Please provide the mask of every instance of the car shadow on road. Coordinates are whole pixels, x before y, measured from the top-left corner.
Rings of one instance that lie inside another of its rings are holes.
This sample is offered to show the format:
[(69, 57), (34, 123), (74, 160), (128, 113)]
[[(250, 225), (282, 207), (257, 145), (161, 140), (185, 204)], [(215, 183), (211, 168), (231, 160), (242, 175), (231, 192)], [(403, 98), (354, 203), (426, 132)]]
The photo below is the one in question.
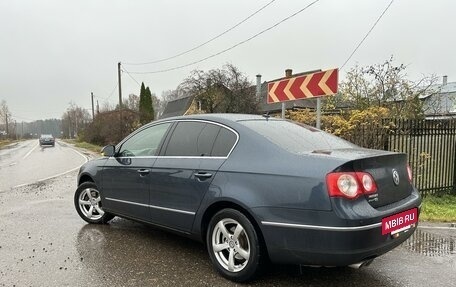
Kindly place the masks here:
[[(153, 284), (181, 286), (232, 286), (236, 284), (226, 280), (216, 273), (212, 267), (204, 245), (189, 239), (145, 225), (121, 218), (117, 218), (107, 225), (85, 225), (78, 231), (76, 246), (82, 262), (89, 276), (99, 276), (104, 284), (126, 285), (135, 284), (139, 286), (146, 284)], [(385, 276), (368, 267), (356, 270), (347, 267), (339, 268), (319, 268), (268, 264), (257, 279), (245, 286), (390, 286), (398, 286)]]

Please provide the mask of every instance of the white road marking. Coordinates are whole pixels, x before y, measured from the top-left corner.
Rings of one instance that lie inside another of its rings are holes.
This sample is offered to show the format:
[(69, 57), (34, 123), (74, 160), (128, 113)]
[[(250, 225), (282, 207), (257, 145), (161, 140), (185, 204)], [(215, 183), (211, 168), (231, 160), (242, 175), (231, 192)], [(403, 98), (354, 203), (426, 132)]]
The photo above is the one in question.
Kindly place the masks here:
[(85, 162), (89, 162), (87, 161), (89, 160), (87, 156), (84, 155), (77, 150), (71, 147), (67, 146), (69, 148), (79, 155), (84, 158)]
[[(11, 188), (17, 188), (29, 185), (36, 183), (41, 182), (58, 177), (59, 177), (77, 170), (83, 165), (77, 167), (66, 171), (58, 174), (41, 179), (35, 181), (30, 183), (23, 184), (17, 185)], [(75, 149), (71, 147), (67, 146), (69, 148), (82, 157), (85, 161), (84, 163), (88, 162), (89, 161), (88, 157), (87, 157)]]
[(22, 158), (25, 159), (39, 146), (39, 143), (38, 143)]

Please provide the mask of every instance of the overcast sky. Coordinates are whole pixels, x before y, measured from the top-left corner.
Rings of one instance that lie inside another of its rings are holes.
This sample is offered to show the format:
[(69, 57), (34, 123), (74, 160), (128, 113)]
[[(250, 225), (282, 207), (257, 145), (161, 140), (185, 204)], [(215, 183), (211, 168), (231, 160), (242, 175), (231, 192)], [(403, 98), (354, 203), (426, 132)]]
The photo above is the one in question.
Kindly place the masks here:
[[(126, 63), (151, 61), (172, 56), (202, 43), (229, 28), (272, 0), (249, 1), (243, 0), (218, 1), (200, 0), (187, 1), (165, 0), (66, 0), (0, 0), (0, 100), (6, 100), (15, 120), (19, 122), (50, 118), (60, 118), (71, 102), (91, 110), (90, 93), (94, 93), (101, 105), (106, 99), (113, 105), (118, 101), (117, 82), (117, 62), (121, 61), (128, 72), (153, 71), (184, 65), (218, 52), (246, 39), (308, 5), (310, 0), (276, 0), (265, 9), (232, 31), (203, 47), (180, 57), (154, 65), (134, 66)], [(263, 80), (270, 80), (283, 76), (285, 68), (292, 68), (295, 73), (310, 70), (340, 67), (391, 0), (321, 0), (310, 8), (258, 37), (225, 53), (195, 65), (174, 71), (156, 74), (131, 74), (139, 82), (144, 82), (158, 97), (166, 90), (175, 89), (194, 69), (209, 70), (231, 63), (237, 66), (254, 82), (256, 74), (263, 74)], [(448, 75), (448, 82), (456, 81), (456, 16), (456, 0), (396, 0), (361, 47), (341, 72), (341, 76), (356, 64), (363, 66), (382, 62), (394, 54), (396, 62), (406, 64), (409, 77), (413, 79), (432, 74), (439, 76)], [(140, 86), (123, 72), (122, 89), (124, 97), (131, 93), (139, 94)]]

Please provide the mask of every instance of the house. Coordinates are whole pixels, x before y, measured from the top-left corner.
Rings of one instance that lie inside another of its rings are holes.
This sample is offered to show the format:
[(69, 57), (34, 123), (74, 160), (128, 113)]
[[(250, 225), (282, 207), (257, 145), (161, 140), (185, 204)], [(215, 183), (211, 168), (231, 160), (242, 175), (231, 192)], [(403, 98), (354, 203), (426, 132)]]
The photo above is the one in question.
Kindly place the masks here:
[(448, 83), (446, 75), (443, 78), (442, 84), (434, 86), (431, 93), (420, 98), (423, 100), (423, 108), (426, 118), (441, 118), (456, 117), (456, 82)]
[[(194, 95), (188, 95), (168, 102), (163, 113), (160, 117), (160, 119), (171, 117), (197, 113), (201, 110), (201, 106), (205, 107), (204, 103), (196, 103)], [(257, 75), (257, 85), (249, 87), (254, 91), (256, 91), (256, 96), (259, 103), (259, 113), (280, 113), (282, 108), (282, 103), (275, 103), (269, 104), (267, 103), (268, 89), (268, 82), (261, 83), (261, 75)], [(310, 99), (290, 101), (285, 102), (285, 106), (286, 110), (303, 109), (307, 109), (316, 110), (317, 104), (317, 100), (315, 97)], [(338, 100), (337, 109), (340, 110), (349, 108), (348, 103), (342, 103)], [(230, 90), (224, 86), (220, 88), (221, 94), (230, 92)], [(324, 106), (325, 98), (322, 98), (322, 103)]]
[[(233, 91), (224, 85), (219, 83), (213, 84), (208, 83), (208, 88), (202, 91), (202, 98), (197, 100), (196, 95), (190, 95), (188, 94), (175, 100), (170, 101), (167, 103), (164, 111), (160, 118), (165, 118), (190, 114), (205, 113), (223, 113), (228, 111), (238, 104), (242, 104), (242, 101), (230, 102), (225, 99), (231, 99), (235, 96), (239, 96), (239, 94), (236, 95), (236, 91)], [(253, 96), (254, 94), (254, 87), (253, 89)], [(242, 94), (243, 90), (240, 90)]]
[(187, 96), (170, 101), (167, 103), (165, 108), (161, 116), (160, 115), (160, 119), (177, 116), (180, 116), (188, 114), (190, 109), (191, 108), (194, 101), (194, 95), (189, 95), (191, 96)]

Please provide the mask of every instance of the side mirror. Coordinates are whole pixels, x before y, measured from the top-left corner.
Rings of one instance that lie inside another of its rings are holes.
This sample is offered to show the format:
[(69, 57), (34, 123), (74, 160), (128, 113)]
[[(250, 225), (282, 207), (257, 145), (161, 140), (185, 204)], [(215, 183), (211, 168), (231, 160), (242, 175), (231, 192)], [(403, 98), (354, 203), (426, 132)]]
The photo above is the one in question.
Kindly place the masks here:
[(101, 152), (103, 156), (110, 157), (114, 156), (115, 152), (115, 146), (111, 145), (107, 145), (102, 148)]

